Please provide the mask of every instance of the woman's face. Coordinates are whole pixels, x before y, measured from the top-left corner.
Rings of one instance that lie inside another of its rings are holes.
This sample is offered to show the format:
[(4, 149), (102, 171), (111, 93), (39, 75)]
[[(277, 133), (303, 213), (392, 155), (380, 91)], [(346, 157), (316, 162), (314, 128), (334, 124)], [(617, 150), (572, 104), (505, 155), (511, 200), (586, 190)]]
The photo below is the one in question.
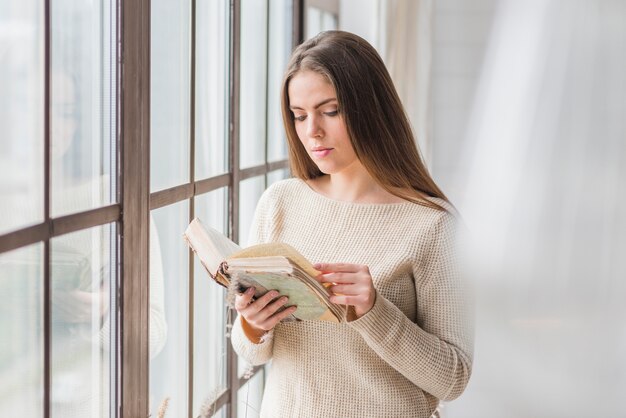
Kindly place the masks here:
[(360, 164), (352, 146), (343, 117), (338, 108), (338, 103), (336, 93), (333, 87), (324, 76), (312, 71), (300, 71), (289, 82), (288, 90), (290, 109), (294, 116), (294, 125), (299, 138), (311, 158), (322, 172), (328, 174), (336, 174)]
[(71, 146), (77, 129), (76, 102), (76, 95), (74, 81), (68, 76), (60, 72), (52, 72), (51, 117), (51, 156), (54, 161), (62, 158), (67, 153)]

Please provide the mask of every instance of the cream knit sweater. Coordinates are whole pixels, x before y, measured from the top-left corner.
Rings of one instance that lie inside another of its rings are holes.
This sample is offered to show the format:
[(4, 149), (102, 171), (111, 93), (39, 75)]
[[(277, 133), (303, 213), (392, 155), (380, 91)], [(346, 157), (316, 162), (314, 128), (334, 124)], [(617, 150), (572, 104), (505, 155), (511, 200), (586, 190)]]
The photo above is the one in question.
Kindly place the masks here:
[(312, 262), (342, 262), (368, 265), (378, 294), (375, 304), (367, 314), (352, 322), (340, 324), (316, 322), (281, 323), (259, 344), (253, 344), (244, 334), (238, 317), (233, 328), (232, 343), (236, 352), (249, 363), (257, 365), (272, 361), (265, 389), (261, 412), (262, 417), (430, 417), (440, 400), (450, 400), (460, 396), (467, 384), (471, 373), (473, 342), (454, 256), (456, 218), (448, 213), (411, 203), (367, 204), (336, 201), (315, 192), (302, 180), (290, 179), (273, 184), (262, 196), (257, 207), (251, 233), (251, 243), (281, 241), (292, 245)]

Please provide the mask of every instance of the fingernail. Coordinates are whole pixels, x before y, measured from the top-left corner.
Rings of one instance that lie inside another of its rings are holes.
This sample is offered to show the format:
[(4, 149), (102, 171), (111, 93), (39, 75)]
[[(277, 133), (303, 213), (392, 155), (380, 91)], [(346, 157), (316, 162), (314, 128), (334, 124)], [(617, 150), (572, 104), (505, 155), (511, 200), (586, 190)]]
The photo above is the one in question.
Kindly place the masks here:
[(286, 303), (288, 301), (288, 297), (285, 296), (281, 298), (280, 301), (282, 303)]
[(279, 293), (276, 291), (270, 291), (269, 294), (270, 297), (273, 298), (277, 296), (278, 296)]
[(254, 289), (255, 288), (251, 287), (247, 289), (245, 293), (249, 295), (254, 293)]

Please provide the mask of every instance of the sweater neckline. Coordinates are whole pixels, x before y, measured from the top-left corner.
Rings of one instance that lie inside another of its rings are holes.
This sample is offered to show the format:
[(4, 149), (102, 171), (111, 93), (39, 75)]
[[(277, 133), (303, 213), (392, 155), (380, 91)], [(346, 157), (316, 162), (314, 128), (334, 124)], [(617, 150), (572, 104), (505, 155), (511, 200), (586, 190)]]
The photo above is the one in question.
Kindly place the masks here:
[(319, 200), (325, 201), (337, 205), (352, 207), (373, 208), (386, 208), (401, 207), (407, 205), (413, 205), (414, 203), (409, 201), (389, 203), (377, 203), (355, 202), (345, 201), (333, 199), (326, 196), (316, 191), (307, 183), (303, 180), (299, 178), (295, 177), (296, 181), (301, 184), (302, 188), (306, 190), (310, 194), (314, 196)]

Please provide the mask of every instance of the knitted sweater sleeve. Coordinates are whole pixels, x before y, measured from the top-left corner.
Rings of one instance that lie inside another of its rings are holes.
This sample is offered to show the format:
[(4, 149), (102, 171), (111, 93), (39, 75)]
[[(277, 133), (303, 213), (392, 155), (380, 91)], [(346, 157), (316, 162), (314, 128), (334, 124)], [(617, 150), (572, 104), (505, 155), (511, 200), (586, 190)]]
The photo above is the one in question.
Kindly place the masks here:
[[(232, 330), (231, 342), (234, 350), (238, 355), (252, 365), (260, 365), (266, 363), (271, 359), (273, 351), (273, 330), (266, 333), (259, 344), (255, 344), (247, 338), (243, 330), (241, 321), (244, 319), (238, 315), (234, 322)], [(272, 188), (270, 187), (261, 197), (257, 205), (251, 226), (248, 242), (248, 246), (256, 244), (267, 242), (271, 225), (272, 216), (271, 211), (271, 198)]]
[(378, 293), (374, 306), (370, 311), (350, 324), (382, 359), (421, 389), (442, 400), (456, 399), (464, 390), (471, 374), (473, 350), (472, 320), (468, 308), (467, 298), (460, 278), (456, 254), (455, 232), (457, 228), (456, 218), (446, 212), (432, 225), (430, 249), (423, 258), (413, 262), (413, 271), (417, 301), (417, 323), (413, 322), (397, 307)]

